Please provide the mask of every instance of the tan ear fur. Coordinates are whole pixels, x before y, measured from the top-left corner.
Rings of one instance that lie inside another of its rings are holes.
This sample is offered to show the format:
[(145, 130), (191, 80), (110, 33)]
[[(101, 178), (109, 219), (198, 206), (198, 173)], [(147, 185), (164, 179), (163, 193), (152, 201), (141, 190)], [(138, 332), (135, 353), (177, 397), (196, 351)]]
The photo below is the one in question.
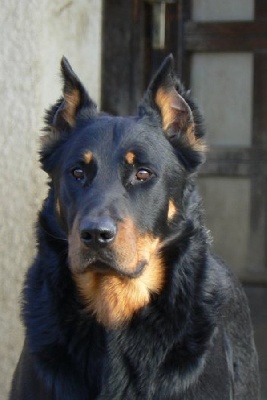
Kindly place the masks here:
[(190, 107), (181, 95), (176, 91), (174, 87), (166, 89), (167, 88), (160, 87), (157, 91), (155, 98), (155, 101), (161, 113), (163, 130), (166, 132), (171, 128), (174, 128), (171, 130), (179, 131), (185, 135), (185, 139), (191, 147), (193, 147), (197, 151), (205, 151), (205, 145), (202, 140), (196, 138), (195, 133), (195, 125), (192, 112)]
[(174, 88), (167, 90), (161, 87), (157, 90), (155, 101), (161, 112), (163, 123), (163, 130), (165, 131), (169, 128), (171, 124), (175, 123), (178, 124), (180, 129), (186, 128), (189, 123), (193, 123), (193, 118), (191, 110), (189, 106), (182, 97), (178, 93)]
[(72, 89), (65, 93), (64, 95), (63, 116), (63, 117), (68, 124), (72, 127), (75, 125), (75, 120), (76, 112), (79, 106), (81, 101), (81, 97), (80, 92), (78, 89)]

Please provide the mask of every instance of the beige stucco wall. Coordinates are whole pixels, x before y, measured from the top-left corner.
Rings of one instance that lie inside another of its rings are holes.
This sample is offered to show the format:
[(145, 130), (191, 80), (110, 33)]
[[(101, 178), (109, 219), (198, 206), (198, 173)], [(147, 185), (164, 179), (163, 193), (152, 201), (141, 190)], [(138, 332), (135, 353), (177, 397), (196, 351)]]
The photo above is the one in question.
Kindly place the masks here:
[(42, 123), (43, 108), (55, 101), (60, 94), (59, 63), (62, 55), (67, 56), (75, 70), (85, 83), (94, 99), (99, 100), (100, 86), (101, 28), (101, 0), (0, 0), (0, 119), (1, 123), (0, 142), (0, 249), (1, 253), (0, 280), (0, 400), (6, 399), (10, 381), (23, 341), (23, 330), (19, 320), (19, 297), (24, 274), (34, 254), (34, 237), (33, 226), (37, 211), (46, 192), (45, 183), (45, 175), (39, 171), (37, 159), (38, 137)]

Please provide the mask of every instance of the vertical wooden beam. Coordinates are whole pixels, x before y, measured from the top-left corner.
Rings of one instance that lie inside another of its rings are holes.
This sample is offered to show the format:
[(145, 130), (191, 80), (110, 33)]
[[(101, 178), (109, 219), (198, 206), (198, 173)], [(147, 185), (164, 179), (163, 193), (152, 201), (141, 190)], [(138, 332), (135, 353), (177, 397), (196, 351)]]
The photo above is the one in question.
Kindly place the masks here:
[(165, 10), (165, 42), (163, 48), (153, 48), (153, 30), (156, 28), (153, 25), (153, 8), (155, 4), (148, 0), (142, 0), (145, 2), (146, 28), (146, 45), (145, 49), (146, 59), (146, 83), (148, 83), (152, 72), (155, 72), (166, 56), (172, 52), (176, 61), (178, 58), (177, 52), (178, 50), (178, 32), (180, 28), (180, 22), (178, 12), (178, 5), (180, 0), (173, 2), (167, 2), (164, 4)]
[(267, 13), (266, 0), (255, 0), (254, 10), (255, 18), (256, 20), (261, 21), (267, 21)]
[(137, 105), (142, 95), (144, 85), (143, 80), (144, 75), (143, 71), (144, 65), (144, 2), (141, 0), (103, 0), (103, 11), (102, 30), (103, 42), (102, 46), (103, 50), (102, 59), (101, 103), (102, 109), (113, 114), (125, 115), (135, 113)]
[[(251, 236), (250, 241), (251, 251), (250, 268), (256, 273), (267, 272), (267, 248), (266, 244), (267, 236), (267, 173), (260, 175), (256, 173), (257, 167), (254, 173), (252, 169), (251, 184)], [(254, 79), (253, 108), (252, 143), (252, 155), (254, 150), (261, 149), (267, 149), (267, 114), (266, 110), (267, 100), (267, 49), (260, 52), (255, 51), (254, 56)], [(255, 0), (255, 20), (265, 20), (267, 24), (267, 4), (265, 0)], [(259, 161), (255, 156), (253, 162), (255, 167)]]
[(190, 87), (191, 69), (191, 53), (186, 50), (185, 43), (185, 23), (191, 19), (191, 1), (185, 0), (178, 0), (178, 42), (177, 51), (178, 65), (178, 69), (180, 76), (181, 80), (189, 90)]

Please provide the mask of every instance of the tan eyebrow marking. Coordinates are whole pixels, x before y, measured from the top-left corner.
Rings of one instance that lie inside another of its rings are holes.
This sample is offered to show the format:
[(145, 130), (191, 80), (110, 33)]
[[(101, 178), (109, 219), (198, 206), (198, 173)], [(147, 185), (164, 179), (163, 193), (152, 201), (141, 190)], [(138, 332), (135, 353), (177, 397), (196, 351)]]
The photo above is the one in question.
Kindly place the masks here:
[(84, 155), (84, 160), (86, 164), (90, 164), (92, 162), (93, 156), (92, 152), (91, 151), (87, 151)]
[(128, 164), (134, 164), (135, 159), (136, 157), (134, 153), (130, 151), (125, 155), (125, 159)]

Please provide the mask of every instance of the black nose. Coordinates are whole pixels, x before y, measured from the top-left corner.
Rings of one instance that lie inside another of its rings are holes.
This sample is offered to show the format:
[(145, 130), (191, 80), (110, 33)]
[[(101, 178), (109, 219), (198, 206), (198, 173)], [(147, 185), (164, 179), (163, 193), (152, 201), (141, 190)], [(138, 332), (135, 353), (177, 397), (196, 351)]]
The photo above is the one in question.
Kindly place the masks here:
[(93, 245), (106, 245), (112, 242), (115, 238), (117, 229), (115, 224), (111, 218), (107, 217), (103, 217), (96, 220), (91, 220), (86, 218), (81, 222), (80, 227), (80, 237), (83, 243), (88, 246)]

